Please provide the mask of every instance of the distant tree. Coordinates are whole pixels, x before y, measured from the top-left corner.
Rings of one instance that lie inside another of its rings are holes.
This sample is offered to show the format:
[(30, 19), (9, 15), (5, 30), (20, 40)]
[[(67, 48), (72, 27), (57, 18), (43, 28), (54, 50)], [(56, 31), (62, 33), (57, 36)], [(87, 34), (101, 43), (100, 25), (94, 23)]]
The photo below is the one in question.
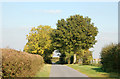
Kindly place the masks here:
[(80, 63), (86, 65), (90, 64), (93, 59), (92, 52), (93, 51), (85, 50), (79, 50), (79, 52), (76, 52), (76, 60), (77, 58), (76, 62), (77, 64)]
[(80, 49), (80, 50), (76, 52), (76, 60), (77, 58), (76, 62), (77, 64), (80, 63), (82, 64), (83, 62), (83, 58), (85, 51), (85, 50)]
[(93, 59), (92, 55), (92, 51), (86, 50), (84, 53), (84, 54), (82, 58), (83, 59), (83, 63), (84, 65), (88, 65), (92, 63), (91, 62)]
[(49, 26), (43, 26), (41, 25), (37, 27), (38, 28), (33, 27), (30, 32), (27, 36), (27, 38), (28, 42), (26, 44), (24, 48), (24, 51), (27, 52), (34, 54), (38, 54), (44, 57), (45, 61), (48, 57), (49, 59), (51, 55), (50, 56), (51, 52), (51, 41), (50, 37), (51, 39), (50, 34), (51, 33), (53, 29)]
[(81, 50), (86, 50), (92, 47), (94, 47), (92, 46), (96, 43), (95, 36), (96, 36), (98, 32), (97, 27), (96, 28), (92, 22), (91, 24), (91, 19), (87, 17), (83, 18), (85, 17), (78, 15), (73, 15), (75, 16), (71, 16), (65, 20), (64, 19), (58, 20), (57, 27), (57, 29), (54, 29), (51, 35), (52, 39), (52, 44), (55, 49), (58, 49), (62, 51), (61, 54), (63, 53), (64, 54), (69, 58), (70, 55), (71, 57), (71, 54), (76, 54), (79, 50), (83, 49)]

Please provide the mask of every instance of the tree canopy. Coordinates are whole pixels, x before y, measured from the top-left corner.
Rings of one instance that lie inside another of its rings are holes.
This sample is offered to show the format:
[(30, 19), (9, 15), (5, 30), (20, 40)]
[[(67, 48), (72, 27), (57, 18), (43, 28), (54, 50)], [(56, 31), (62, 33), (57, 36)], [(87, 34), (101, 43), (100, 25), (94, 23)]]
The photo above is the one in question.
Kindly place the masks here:
[(38, 54), (44, 57), (44, 59), (48, 58), (49, 55), (49, 58), (52, 52), (47, 50), (51, 50), (51, 40), (50, 33), (51, 33), (53, 29), (49, 26), (43, 26), (41, 25), (37, 27), (38, 28), (33, 27), (30, 32), (27, 36), (27, 38), (28, 42), (26, 44), (24, 48), (24, 51), (27, 52), (34, 54)]
[[(26, 44), (24, 48), (24, 51), (34, 54), (38, 54), (44, 57), (45, 61), (46, 61), (50, 58), (53, 51), (54, 50), (58, 49), (61, 53), (60, 61), (63, 61), (63, 63), (68, 62), (70, 63), (71, 59), (77, 55), (78, 55), (80, 55), (76, 57), (83, 57), (83, 59), (87, 60), (89, 60), (84, 57), (89, 57), (86, 55), (90, 55), (90, 60), (92, 56), (92, 52), (91, 54), (88, 52), (85, 54), (84, 55), (85, 51), (90, 51), (89, 50), (89, 48), (93, 47), (93, 45), (98, 41), (94, 38), (97, 36), (98, 32), (97, 26), (96, 28), (93, 23), (92, 23), (90, 18), (81, 16), (79, 15), (73, 15), (75, 16), (71, 16), (65, 20), (65, 19), (58, 20), (57, 25), (57, 29), (53, 29), (49, 26), (43, 26), (41, 25), (37, 27), (38, 28), (33, 27), (30, 32), (27, 36), (27, 38), (28, 42)], [(74, 58), (75, 60), (79, 58)], [(74, 55), (75, 53), (76, 55)]]
[(57, 25), (57, 29), (54, 29), (51, 35), (52, 39), (52, 44), (55, 49), (59, 49), (61, 52), (62, 53), (66, 53), (64, 54), (68, 56), (67, 57), (71, 55), (76, 54), (77, 51), (78, 53), (80, 49), (87, 50), (92, 47), (93, 47), (93, 46), (97, 41), (95, 40), (95, 36), (97, 36), (98, 32), (97, 26), (96, 28), (92, 22), (91, 24), (91, 19), (87, 17), (83, 18), (85, 17), (78, 15), (73, 15), (75, 16), (71, 16), (65, 20), (64, 19), (58, 20)]

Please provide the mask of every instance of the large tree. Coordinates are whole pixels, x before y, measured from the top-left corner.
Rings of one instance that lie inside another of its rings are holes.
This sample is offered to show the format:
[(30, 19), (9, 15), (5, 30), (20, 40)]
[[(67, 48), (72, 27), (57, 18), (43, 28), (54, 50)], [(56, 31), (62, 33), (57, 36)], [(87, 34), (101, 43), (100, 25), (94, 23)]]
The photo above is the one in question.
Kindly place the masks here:
[(82, 49), (83, 50), (87, 50), (92, 47), (93, 47), (93, 46), (97, 41), (95, 40), (95, 36), (96, 36), (98, 32), (97, 27), (96, 28), (92, 22), (91, 24), (91, 19), (87, 17), (83, 18), (85, 17), (78, 15), (73, 15), (75, 16), (71, 16), (65, 20), (64, 19), (58, 20), (57, 27), (57, 29), (54, 29), (51, 35), (52, 39), (52, 44), (54, 47), (55, 48), (60, 50), (62, 52), (60, 53), (66, 54), (63, 56), (66, 56), (69, 62), (70, 58), (70, 56), (77, 53), (78, 52)]
[(24, 48), (24, 51), (27, 52), (34, 54), (38, 54), (44, 57), (44, 58), (46, 62), (48, 58), (49, 60), (52, 52), (51, 50), (52, 50), (51, 44), (50, 33), (51, 33), (53, 29), (49, 26), (43, 26), (41, 25), (37, 27), (38, 28), (33, 27), (30, 32), (27, 36), (27, 38), (28, 42), (26, 44)]

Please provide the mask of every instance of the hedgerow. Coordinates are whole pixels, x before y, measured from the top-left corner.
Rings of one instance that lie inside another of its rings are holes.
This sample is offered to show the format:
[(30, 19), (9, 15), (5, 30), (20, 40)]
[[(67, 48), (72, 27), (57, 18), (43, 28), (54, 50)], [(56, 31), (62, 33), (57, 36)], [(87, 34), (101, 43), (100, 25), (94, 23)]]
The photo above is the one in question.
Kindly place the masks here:
[(115, 44), (117, 45), (114, 44), (110, 44), (112, 45), (109, 45), (103, 48), (101, 52), (101, 59), (102, 67), (105, 71), (112, 72), (120, 72), (120, 44)]
[(43, 65), (44, 62), (42, 61), (44, 61), (42, 57), (39, 55), (31, 54), (24, 52), (19, 51), (12, 49), (0, 49), (1, 52), (2, 50), (2, 76), (5, 77), (34, 77), (34, 76), (38, 70), (40, 70)]

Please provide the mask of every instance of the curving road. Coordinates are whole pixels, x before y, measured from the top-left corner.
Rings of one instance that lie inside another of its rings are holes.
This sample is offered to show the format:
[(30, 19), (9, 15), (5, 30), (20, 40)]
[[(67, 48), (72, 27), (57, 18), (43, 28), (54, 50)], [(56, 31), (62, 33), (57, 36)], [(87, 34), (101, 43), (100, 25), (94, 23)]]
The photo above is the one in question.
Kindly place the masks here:
[(54, 64), (56, 65), (53, 64), (51, 68), (50, 77), (88, 77), (86, 78), (89, 79), (91, 78), (87, 78), (89, 77), (87, 76), (86, 75), (79, 72), (78, 71), (71, 68), (65, 65), (58, 65)]

